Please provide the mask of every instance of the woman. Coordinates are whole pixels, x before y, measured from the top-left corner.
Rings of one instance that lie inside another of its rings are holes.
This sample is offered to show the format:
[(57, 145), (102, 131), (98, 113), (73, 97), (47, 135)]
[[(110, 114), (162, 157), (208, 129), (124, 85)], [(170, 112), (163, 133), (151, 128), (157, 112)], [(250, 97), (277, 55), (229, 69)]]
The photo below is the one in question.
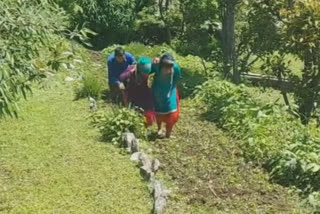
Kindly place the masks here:
[(125, 72), (120, 75), (120, 80), (127, 83), (126, 94), (127, 92), (127, 99), (130, 104), (134, 106), (142, 109), (146, 120), (146, 126), (151, 126), (155, 120), (155, 115), (152, 94), (152, 89), (148, 85), (148, 77), (151, 72), (152, 62), (150, 58), (144, 57), (140, 57), (136, 65), (129, 66)]
[[(161, 138), (166, 137), (170, 139), (174, 125), (177, 123), (179, 116), (179, 96), (177, 88), (177, 83), (181, 77), (181, 70), (179, 66), (175, 61), (173, 57), (169, 54), (165, 54), (160, 58), (159, 63), (154, 63), (152, 67), (152, 72), (155, 73), (153, 87), (153, 97), (156, 114), (156, 119), (158, 127), (158, 136)], [(166, 132), (164, 135), (162, 132), (162, 123), (166, 124)]]

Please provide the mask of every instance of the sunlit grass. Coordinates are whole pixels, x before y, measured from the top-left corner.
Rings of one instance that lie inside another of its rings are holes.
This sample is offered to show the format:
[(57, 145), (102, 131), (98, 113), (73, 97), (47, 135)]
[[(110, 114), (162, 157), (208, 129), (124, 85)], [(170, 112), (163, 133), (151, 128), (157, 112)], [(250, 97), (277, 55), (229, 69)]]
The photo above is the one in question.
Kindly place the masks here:
[(79, 214), (108, 213), (135, 214), (149, 213), (152, 208), (152, 202), (147, 185), (141, 178), (135, 165), (129, 161), (129, 157), (119, 153), (119, 149), (113, 146), (99, 141), (100, 136), (98, 132), (92, 128), (87, 118), (88, 114), (88, 104), (86, 100), (74, 101), (73, 87), (63, 84), (59, 84), (50, 90), (42, 91), (36, 90), (32, 99), (22, 105), (22, 111), (19, 119), (9, 119), (0, 121), (0, 213), (37, 213), (41, 214), (50, 213), (74, 213)]

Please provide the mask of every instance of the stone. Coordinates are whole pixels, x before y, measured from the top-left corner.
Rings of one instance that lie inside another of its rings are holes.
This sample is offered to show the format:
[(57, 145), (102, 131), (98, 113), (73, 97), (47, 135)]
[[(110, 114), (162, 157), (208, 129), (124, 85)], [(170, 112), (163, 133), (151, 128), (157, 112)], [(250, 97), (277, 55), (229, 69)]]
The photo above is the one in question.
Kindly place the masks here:
[(153, 170), (153, 162), (152, 158), (145, 154), (141, 154), (140, 158), (140, 162), (142, 166), (140, 168), (140, 173), (143, 178), (148, 181), (152, 178), (153, 178), (154, 174), (152, 168)]
[(165, 189), (165, 187), (160, 181), (156, 180), (155, 180), (152, 182), (153, 188), (154, 205), (153, 212), (155, 214), (162, 214), (164, 213), (164, 209), (167, 204), (169, 193), (169, 191)]
[(131, 153), (135, 153), (140, 151), (140, 145), (139, 147), (140, 144), (138, 139), (134, 138), (131, 144)]
[(66, 77), (65, 80), (67, 82), (71, 82), (75, 81), (75, 79), (71, 77)]
[(155, 173), (159, 170), (161, 165), (159, 160), (158, 159), (154, 159), (153, 162), (152, 167), (152, 171)]
[(89, 96), (89, 102), (90, 100), (89, 109), (92, 111), (97, 111), (98, 108), (97, 103), (95, 99)]
[(45, 75), (48, 77), (54, 77), (56, 75), (50, 72), (45, 72)]
[(127, 132), (126, 132), (122, 134), (121, 143), (122, 146), (127, 149), (127, 151), (131, 153), (135, 153), (140, 151), (139, 141), (136, 138), (133, 133)]
[(130, 158), (131, 161), (135, 161), (136, 162), (140, 161), (141, 152), (135, 152), (137, 153), (133, 153)]

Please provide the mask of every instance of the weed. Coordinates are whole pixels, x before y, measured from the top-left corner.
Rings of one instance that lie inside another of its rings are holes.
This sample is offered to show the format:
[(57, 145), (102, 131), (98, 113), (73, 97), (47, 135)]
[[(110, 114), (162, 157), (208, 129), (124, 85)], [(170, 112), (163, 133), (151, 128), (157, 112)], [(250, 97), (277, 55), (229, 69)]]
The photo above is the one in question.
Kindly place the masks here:
[(143, 116), (137, 112), (133, 110), (125, 108), (120, 109), (114, 108), (111, 112), (107, 112), (107, 113), (100, 111), (92, 115), (93, 124), (98, 128), (103, 135), (104, 140), (107, 142), (111, 142), (115, 144), (119, 143), (123, 133), (128, 131), (134, 133), (137, 138), (145, 139), (146, 135), (145, 120)]
[(92, 75), (85, 75), (87, 76), (83, 77), (82, 83), (81, 83), (79, 88), (76, 89), (76, 97), (77, 99), (89, 97), (90, 96), (96, 99), (100, 99), (101, 97), (102, 89), (102, 85), (99, 80)]

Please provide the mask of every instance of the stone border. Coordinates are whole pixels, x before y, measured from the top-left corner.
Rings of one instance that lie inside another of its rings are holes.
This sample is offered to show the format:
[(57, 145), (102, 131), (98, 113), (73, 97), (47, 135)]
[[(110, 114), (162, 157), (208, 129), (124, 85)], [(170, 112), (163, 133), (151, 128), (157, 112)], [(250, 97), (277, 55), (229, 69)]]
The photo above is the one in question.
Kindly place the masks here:
[(133, 161), (138, 162), (140, 166), (140, 173), (143, 178), (148, 181), (151, 187), (154, 201), (153, 208), (153, 214), (163, 214), (169, 198), (170, 191), (166, 188), (162, 182), (156, 179), (156, 173), (160, 168), (161, 164), (159, 160), (155, 159), (148, 155), (144, 153), (140, 150), (139, 140), (135, 137), (134, 133), (126, 132), (122, 134), (121, 141), (121, 146), (127, 149), (130, 154), (132, 154), (130, 160)]

